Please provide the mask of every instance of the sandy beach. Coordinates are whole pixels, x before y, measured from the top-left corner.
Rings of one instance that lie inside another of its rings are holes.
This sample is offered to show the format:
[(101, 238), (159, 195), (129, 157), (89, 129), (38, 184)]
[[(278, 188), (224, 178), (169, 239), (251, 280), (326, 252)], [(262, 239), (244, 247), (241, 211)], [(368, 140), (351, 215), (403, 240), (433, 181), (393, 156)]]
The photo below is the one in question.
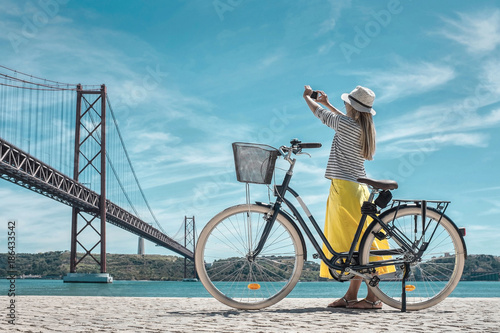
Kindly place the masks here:
[(500, 298), (449, 298), (432, 308), (415, 312), (402, 313), (398, 310), (386, 306), (381, 310), (326, 309), (327, 299), (306, 299), (288, 298), (271, 307), (257, 311), (241, 311), (230, 308), (211, 298), (83, 297), (53, 296), (16, 296), (16, 325), (8, 324), (6, 317), (9, 298), (3, 295), (0, 300), (4, 312), (0, 326), (0, 332), (176, 332), (343, 332), (347, 331), (380, 332), (499, 332), (500, 322)]

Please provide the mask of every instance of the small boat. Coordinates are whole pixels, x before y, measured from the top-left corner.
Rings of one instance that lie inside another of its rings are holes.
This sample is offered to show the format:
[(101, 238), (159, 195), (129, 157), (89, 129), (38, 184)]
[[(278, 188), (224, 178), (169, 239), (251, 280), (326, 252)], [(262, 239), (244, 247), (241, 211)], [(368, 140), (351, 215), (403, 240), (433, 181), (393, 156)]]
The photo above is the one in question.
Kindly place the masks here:
[(200, 281), (196, 278), (185, 278), (181, 281), (184, 282), (198, 282)]

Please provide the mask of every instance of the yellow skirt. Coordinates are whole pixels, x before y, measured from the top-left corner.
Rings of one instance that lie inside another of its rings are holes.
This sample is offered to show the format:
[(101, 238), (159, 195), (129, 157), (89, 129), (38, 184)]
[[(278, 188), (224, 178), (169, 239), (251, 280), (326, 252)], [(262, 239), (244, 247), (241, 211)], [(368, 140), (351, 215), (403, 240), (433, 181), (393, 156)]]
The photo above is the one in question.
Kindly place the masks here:
[[(361, 207), (364, 201), (367, 201), (370, 193), (366, 185), (350, 181), (338, 179), (332, 179), (329, 196), (327, 202), (325, 224), (324, 231), (326, 238), (336, 252), (348, 252), (361, 218)], [(328, 266), (321, 261), (320, 273), (320, 277), (332, 279)], [(384, 274), (395, 271), (394, 266), (377, 268), (378, 274)], [(376, 240), (375, 246), (379, 249), (388, 249), (389, 246), (387, 240), (380, 241)], [(363, 233), (372, 221), (371, 217), (368, 217), (363, 228)], [(328, 259), (332, 256), (323, 244), (323, 251)], [(359, 242), (356, 246), (357, 251), (359, 247)], [(383, 259), (390, 259), (388, 257)]]

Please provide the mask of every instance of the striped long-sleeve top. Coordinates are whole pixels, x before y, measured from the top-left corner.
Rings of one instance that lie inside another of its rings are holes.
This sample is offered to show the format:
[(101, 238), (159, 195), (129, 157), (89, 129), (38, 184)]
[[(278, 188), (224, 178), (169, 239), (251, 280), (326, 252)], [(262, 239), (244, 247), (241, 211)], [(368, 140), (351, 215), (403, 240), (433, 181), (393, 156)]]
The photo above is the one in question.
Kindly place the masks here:
[(314, 113), (324, 124), (335, 130), (335, 134), (333, 140), (326, 170), (325, 177), (331, 179), (342, 179), (350, 181), (357, 182), (357, 178), (366, 176), (364, 165), (364, 159), (362, 155), (362, 148), (360, 142), (361, 132), (361, 128), (354, 119), (344, 115), (334, 113), (319, 106)]

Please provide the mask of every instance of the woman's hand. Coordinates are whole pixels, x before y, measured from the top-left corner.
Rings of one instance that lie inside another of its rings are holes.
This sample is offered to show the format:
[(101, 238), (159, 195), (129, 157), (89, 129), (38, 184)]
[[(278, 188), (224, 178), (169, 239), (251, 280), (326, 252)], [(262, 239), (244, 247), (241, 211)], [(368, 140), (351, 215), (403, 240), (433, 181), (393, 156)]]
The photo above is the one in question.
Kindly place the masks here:
[(304, 91), (303, 96), (306, 102), (310, 109), (313, 113), (314, 114), (316, 109), (321, 106), (317, 103), (320, 103), (327, 107), (329, 110), (336, 114), (345, 115), (345, 114), (340, 111), (330, 104), (327, 94), (323, 91), (318, 91), (318, 95), (316, 99), (314, 101), (310, 96), (313, 91), (312, 88), (308, 85), (306, 85)]
[(313, 91), (311, 87), (309, 85), (305, 85), (304, 89), (305, 88), (303, 95), (303, 97), (309, 96), (311, 95)]
[(326, 106), (329, 106), (330, 104), (328, 98), (328, 97), (324, 91), (318, 91), (319, 93), (317, 98), (316, 101)]
[(331, 111), (336, 114), (338, 114), (345, 115), (345, 114), (330, 104), (327, 94), (323, 91), (318, 91), (318, 96), (316, 100), (317, 102), (322, 104), (328, 108)]
[(304, 91), (303, 96), (308, 106), (313, 113), (313, 115), (315, 111), (319, 106), (319, 104), (314, 100), (310, 97), (313, 91), (311, 87), (308, 85), (304, 86), (305, 90)]

